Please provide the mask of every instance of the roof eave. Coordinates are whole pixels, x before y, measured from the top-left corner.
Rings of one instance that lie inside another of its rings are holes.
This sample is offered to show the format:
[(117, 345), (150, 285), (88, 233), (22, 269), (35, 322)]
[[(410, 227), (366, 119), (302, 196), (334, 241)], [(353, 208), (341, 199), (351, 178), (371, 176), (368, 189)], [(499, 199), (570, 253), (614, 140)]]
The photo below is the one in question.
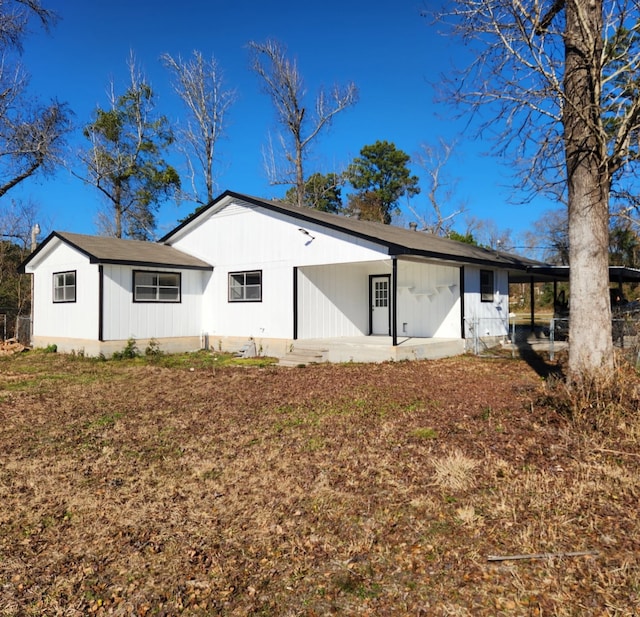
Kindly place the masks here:
[(158, 268), (172, 268), (186, 270), (213, 271), (213, 266), (209, 265), (186, 264), (174, 263), (163, 263), (155, 261), (122, 260), (118, 259), (99, 259), (95, 258), (90, 260), (91, 263), (100, 264), (104, 264), (124, 266), (153, 267)]

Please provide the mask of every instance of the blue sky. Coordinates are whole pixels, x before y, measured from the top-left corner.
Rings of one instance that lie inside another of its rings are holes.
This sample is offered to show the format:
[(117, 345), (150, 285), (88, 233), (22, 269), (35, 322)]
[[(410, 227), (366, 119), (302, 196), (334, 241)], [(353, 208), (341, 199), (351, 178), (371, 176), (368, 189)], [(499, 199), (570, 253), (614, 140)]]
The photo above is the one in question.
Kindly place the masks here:
[[(43, 0), (44, 5), (56, 11), (62, 19), (48, 34), (35, 29), (25, 43), (23, 61), (31, 76), (30, 91), (39, 98), (66, 101), (74, 112), (77, 127), (89, 122), (96, 106), (107, 106), (106, 88), (112, 78), (123, 93), (127, 85), (127, 60), (131, 49), (155, 91), (157, 111), (175, 122), (185, 116), (181, 104), (171, 89), (169, 75), (158, 60), (163, 53), (187, 57), (196, 49), (206, 58), (214, 55), (223, 71), (227, 87), (236, 89), (238, 98), (228, 114), (227, 137), (217, 145), (220, 159), (216, 174), (219, 192), (227, 189), (264, 197), (281, 197), (286, 189), (270, 186), (262, 165), (262, 149), (269, 133), (276, 128), (274, 111), (267, 96), (262, 93), (258, 77), (250, 71), (247, 41), (274, 38), (286, 45), (290, 56), (295, 57), (311, 98), (321, 85), (354, 81), (359, 89), (359, 103), (337, 116), (330, 129), (318, 138), (306, 166), (307, 173), (342, 170), (365, 145), (387, 139), (413, 157), (423, 144), (435, 145), (440, 138), (458, 143), (445, 174), (457, 182), (454, 203), (465, 201), (469, 216), (492, 220), (499, 229), (511, 228), (517, 246), (519, 234), (553, 204), (543, 199), (524, 205), (513, 205), (509, 165), (488, 153), (490, 145), (474, 139), (464, 120), (455, 120), (456, 110), (435, 102), (434, 82), (460, 58), (460, 42), (440, 36), (420, 14), (425, 5), (421, 0), (349, 0), (320, 2), (232, 0), (185, 0), (178, 2), (115, 0)], [(101, 199), (97, 190), (72, 177), (68, 171), (61, 170), (53, 177), (41, 182), (30, 182), (8, 196), (31, 199), (39, 207), (43, 231), (60, 230), (94, 234), (96, 213)], [(194, 208), (192, 204), (165, 203), (160, 210), (158, 234), (163, 235)], [(417, 211), (427, 211), (425, 190), (411, 202)], [(70, 161), (84, 141), (78, 130), (70, 145)], [(459, 218), (458, 230), (464, 231), (464, 218)], [(426, 174), (416, 167), (413, 172), (426, 179)], [(171, 159), (180, 170), (182, 159)]]

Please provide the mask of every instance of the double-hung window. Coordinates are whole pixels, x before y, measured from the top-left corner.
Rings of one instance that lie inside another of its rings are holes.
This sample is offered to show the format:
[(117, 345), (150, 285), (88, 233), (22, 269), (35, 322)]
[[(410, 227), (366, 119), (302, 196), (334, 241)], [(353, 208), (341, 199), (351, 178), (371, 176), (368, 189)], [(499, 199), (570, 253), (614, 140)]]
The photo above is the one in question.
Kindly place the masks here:
[(228, 302), (260, 302), (262, 299), (262, 271), (246, 271), (242, 272), (233, 272), (229, 274)]
[(53, 303), (76, 302), (76, 271), (53, 273)]
[(133, 271), (133, 287), (134, 291), (133, 298), (133, 302), (171, 302), (176, 303), (181, 301), (181, 274), (173, 272)]
[(480, 270), (480, 286), (481, 302), (493, 302), (494, 298), (494, 272), (489, 270)]

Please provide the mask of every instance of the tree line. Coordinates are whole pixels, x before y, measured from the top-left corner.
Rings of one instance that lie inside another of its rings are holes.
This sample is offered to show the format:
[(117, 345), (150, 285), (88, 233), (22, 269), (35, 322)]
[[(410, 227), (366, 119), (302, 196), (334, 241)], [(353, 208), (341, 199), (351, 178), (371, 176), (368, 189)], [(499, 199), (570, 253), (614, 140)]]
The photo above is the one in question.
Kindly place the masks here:
[[(174, 126), (156, 109), (154, 91), (131, 52), (128, 62), (128, 86), (119, 92), (113, 80), (109, 85), (107, 105), (96, 107), (90, 121), (80, 127), (86, 143), (70, 173), (80, 180), (96, 188), (104, 205), (98, 216), (99, 232), (121, 238), (152, 239), (159, 205), (169, 199), (191, 202), (200, 208), (214, 199), (217, 144), (225, 132), (228, 112), (236, 100), (236, 91), (226, 87), (221, 69), (215, 57), (207, 59), (196, 50), (189, 59), (165, 54), (160, 58), (169, 73), (173, 88), (183, 104), (186, 120), (182, 126)], [(344, 171), (325, 174), (307, 171), (307, 154), (312, 145), (339, 113), (358, 103), (358, 90), (354, 82), (320, 90), (312, 101), (307, 95), (304, 81), (295, 61), (288, 56), (284, 45), (274, 40), (248, 42), (252, 68), (275, 110), (278, 124), (277, 144), (269, 143), (265, 149), (265, 167), (271, 184), (291, 187), (281, 198), (288, 203), (339, 213), (354, 213), (364, 219), (390, 223), (401, 197), (419, 194), (418, 179), (408, 168), (410, 156), (396, 148), (394, 144), (383, 140), (363, 147), (359, 155)], [(3, 64), (1, 78), (14, 104), (0, 108), (0, 159), (5, 165), (0, 171), (0, 197), (34, 176), (51, 173), (57, 166), (64, 165), (63, 149), (73, 128), (70, 108), (58, 102), (32, 107), (29, 116), (26, 80), (15, 77), (27, 73), (18, 62), (27, 25), (34, 19), (47, 29), (55, 25), (56, 15), (41, 6), (40, 0), (12, 0), (0, 8), (4, 33), (0, 41), (0, 49), (15, 60), (12, 69)], [(168, 159), (173, 147), (183, 153), (187, 171), (182, 177)], [(346, 203), (342, 191), (349, 184), (352, 190)], [(20, 235), (26, 237), (30, 221), (26, 220)]]
[[(520, 189), (549, 194), (566, 207), (566, 240), (561, 255), (571, 263), (570, 381), (613, 372), (608, 268), (613, 238), (615, 260), (637, 253), (637, 164), (640, 159), (640, 24), (637, 0), (455, 0), (431, 16), (446, 35), (465, 42), (471, 61), (441, 79), (443, 101), (485, 119), (477, 133), (492, 132), (496, 137), (494, 151), (508, 158), (519, 173)], [(100, 191), (109, 205), (104, 231), (125, 237), (151, 237), (158, 205), (167, 198), (186, 195), (199, 205), (212, 199), (216, 142), (224, 130), (224, 117), (235, 96), (232, 90), (225, 89), (216, 60), (206, 61), (196, 52), (191, 60), (163, 56), (188, 113), (187, 127), (178, 138), (192, 172), (186, 183), (164, 157), (177, 138), (166, 118), (154, 111), (153, 91), (130, 58), (130, 87), (123, 93), (112, 92), (107, 108), (98, 108), (83, 132), (88, 144), (81, 157), (85, 168), (77, 174)], [(401, 196), (414, 197), (420, 189), (406, 166), (407, 155), (383, 141), (363, 147), (359, 156), (339, 175), (310, 173), (304, 168), (308, 149), (339, 113), (357, 103), (357, 87), (351, 83), (318, 92), (312, 105), (307, 105), (304, 83), (296, 64), (277, 41), (249, 42), (252, 67), (276, 111), (280, 133), (265, 151), (271, 182), (293, 187), (284, 198), (300, 207), (309, 205), (335, 211), (357, 212), (362, 217), (389, 223)], [(26, 96), (26, 74), (17, 63), (27, 23), (34, 19), (47, 29), (55, 23), (55, 15), (41, 6), (40, 0), (7, 0), (0, 8), (0, 47), (5, 59), (0, 69), (0, 197), (37, 173), (49, 173), (61, 160), (61, 148), (71, 129), (70, 112), (64, 103), (37, 104)], [(446, 234), (455, 212), (444, 214), (432, 191), (431, 230)], [(340, 199), (341, 182), (349, 182), (354, 191), (343, 205)], [(389, 165), (398, 174), (390, 180), (382, 165)], [(429, 176), (437, 189), (438, 173)]]

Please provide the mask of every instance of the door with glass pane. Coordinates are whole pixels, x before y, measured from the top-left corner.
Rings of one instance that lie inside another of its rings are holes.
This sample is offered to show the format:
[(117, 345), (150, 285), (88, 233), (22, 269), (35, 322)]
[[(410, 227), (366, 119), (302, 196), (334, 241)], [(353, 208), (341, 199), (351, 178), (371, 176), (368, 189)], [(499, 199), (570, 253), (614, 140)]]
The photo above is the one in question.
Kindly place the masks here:
[(390, 335), (390, 276), (386, 275), (370, 276), (370, 302), (371, 306), (370, 315), (371, 334), (376, 335)]

